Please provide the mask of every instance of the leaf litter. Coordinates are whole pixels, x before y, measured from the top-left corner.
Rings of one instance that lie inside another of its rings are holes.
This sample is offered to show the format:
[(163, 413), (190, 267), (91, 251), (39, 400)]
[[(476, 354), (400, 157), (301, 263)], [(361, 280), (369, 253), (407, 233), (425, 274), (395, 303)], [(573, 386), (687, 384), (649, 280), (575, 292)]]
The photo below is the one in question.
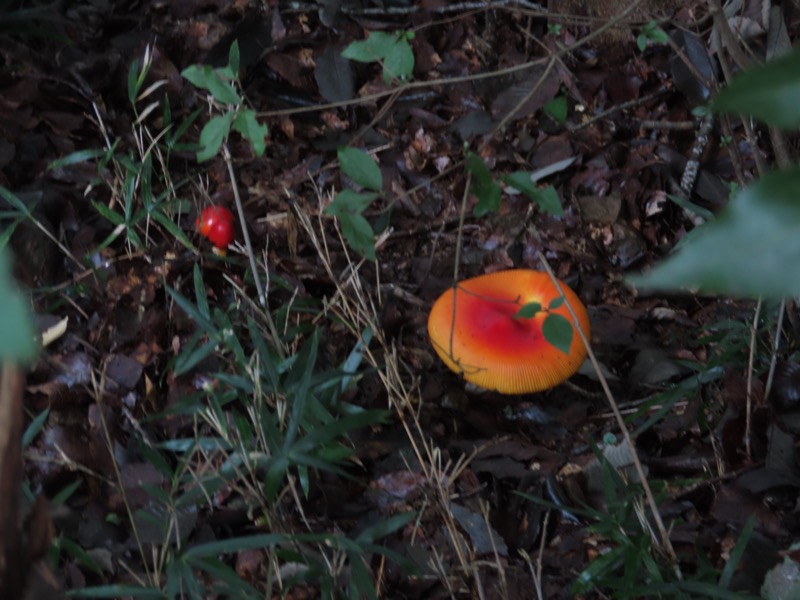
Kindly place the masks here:
[[(37, 229), (20, 225), (11, 238), (17, 277), (31, 287), (36, 313), (70, 317), (67, 333), (50, 345), (28, 375), (25, 403), (29, 419), (50, 410), (25, 453), (25, 475), (30, 492), (52, 500), (71, 488), (52, 515), (57, 536), (76, 541), (86, 554), (60, 550), (62, 588), (132, 583), (151, 567), (128, 559), (136, 543), (186, 547), (270, 530), (252, 520), (243, 491), (223, 482), (208, 499), (189, 480), (170, 481), (152, 448), (164, 446), (195, 475), (229, 469), (218, 449), (203, 447), (203, 425), (180, 409), (208, 401), (204, 389), (224, 386), (228, 357), (210, 348), (180, 373), (175, 356), (210, 343), (169, 290), (194, 299), (193, 266), (200, 265), (208, 304), (220, 308), (236, 302), (231, 283), (254, 294), (240, 253), (221, 259), (202, 253), (191, 229), (203, 206), (232, 203), (232, 190), (219, 156), (197, 170), (193, 148), (176, 146), (167, 164), (172, 181), (189, 181), (171, 217), (196, 248), (188, 248), (157, 223), (143, 221), (137, 230), (145, 245), (120, 236), (95, 206), (114, 208), (112, 189), (126, 179), (110, 162), (47, 165), (76, 151), (107, 150), (110, 135), (133, 157), (137, 142), (124, 82), (130, 64), (150, 45), (153, 61), (148, 82), (167, 81), (156, 97), (161, 106), (144, 120), (153, 131), (164, 125), (163, 105), (182, 119), (206, 103), (178, 75), (191, 64), (223, 65), (233, 39), (239, 40), (245, 96), (271, 129), (265, 155), (259, 159), (235, 136), (230, 143), (250, 228), (271, 271), (271, 305), (318, 310), (338, 291), (297, 211), (319, 220), (333, 273), (349, 269), (348, 253), (321, 202), (331, 189), (359, 191), (339, 170), (337, 147), (369, 148), (379, 167), (380, 197), (364, 209), (364, 218), (385, 240), (361, 273), (384, 330), (422, 401), (415, 409), (419, 430), (437, 450), (441, 470), (431, 478), (399, 418), (356, 435), (354, 463), (344, 473), (316, 473), (283, 528), (290, 533), (358, 532), (413, 509), (419, 515), (383, 541), (419, 567), (417, 578), (390, 562), (381, 584), (383, 597), (479, 597), (529, 597), (534, 583), (547, 599), (564, 597), (580, 573), (620, 544), (610, 534), (590, 531), (591, 513), (616, 507), (603, 464), (624, 470), (628, 464), (594, 377), (579, 374), (574, 383), (532, 398), (506, 398), (469, 389), (438, 363), (426, 339), (427, 306), (452, 283), (460, 209), (467, 184), (464, 143), (492, 177), (533, 170), (533, 185), (552, 187), (564, 215), (549, 214), (506, 186), (482, 218), (471, 216), (479, 198), (469, 195), (460, 253), (461, 278), (513, 267), (540, 269), (539, 252), (590, 306), (596, 348), (650, 475), (663, 483), (660, 503), (686, 571), (706, 560), (721, 570), (751, 517), (754, 534), (731, 588), (755, 593), (797, 529), (797, 366), (788, 359), (780, 364), (769, 401), (764, 399), (764, 379), (744, 380), (753, 306), (743, 302), (678, 296), (637, 296), (621, 280), (631, 269), (653, 263), (692, 232), (684, 209), (666, 200), (683, 171), (692, 141), (691, 131), (666, 124), (694, 123), (693, 108), (706, 96), (713, 69), (702, 40), (686, 33), (674, 39), (691, 63), (677, 62), (669, 46), (650, 45), (640, 53), (629, 30), (596, 41), (546, 70), (547, 53), (590, 33), (581, 3), (574, 3), (575, 20), (533, 14), (511, 3), (500, 9), (455, 13), (443, 22), (437, 2), (420, 2), (409, 10), (350, 16), (347, 2), (289, 9), (272, 3), (176, 1), (124, 7), (112, 15), (101, 6), (77, 4), (97, 21), (68, 12), (50, 26), (73, 43), (58, 67), (47, 58), (59, 36), (0, 35), (4, 66), (0, 80), (0, 184), (21, 198), (34, 218), (76, 257), (95, 256), (94, 267), (71, 259)], [(345, 62), (340, 51), (370, 31), (397, 45), (397, 31), (413, 31), (413, 85), (397, 88), (397, 73), (376, 62)], [(708, 149), (693, 203), (713, 214), (725, 203), (733, 171), (731, 145)], [(241, 549), (230, 562), (239, 576), (260, 590), (273, 564), (268, 552)], [(365, 372), (347, 392), (347, 402), (363, 408), (384, 408), (388, 393), (376, 372)], [(320, 341), (320, 355), (328, 366), (345, 362), (348, 334), (333, 326)], [(692, 12), (703, 3), (681, 4), (664, 29), (693, 28)], [(560, 123), (542, 109), (557, 96), (566, 98), (566, 120)], [(283, 590), (285, 597), (315, 597), (321, 591), (301, 583)], [(534, 582), (524, 555), (541, 562), (541, 580)], [(285, 576), (308, 567), (287, 560), (280, 565)], [(753, 150), (742, 146), (743, 168), (753, 169)], [(601, 4), (589, 17), (618, 15)], [(775, 560), (747, 560), (761, 549)], [(195, 443), (202, 461), (183, 453)], [(748, 424), (744, 408), (748, 399), (755, 405)], [(299, 316), (293, 326), (308, 327), (311, 321)], [(641, 19), (661, 17), (645, 7)], [(458, 570), (471, 563), (477, 576)], [(507, 76), (482, 77), (505, 68)]]

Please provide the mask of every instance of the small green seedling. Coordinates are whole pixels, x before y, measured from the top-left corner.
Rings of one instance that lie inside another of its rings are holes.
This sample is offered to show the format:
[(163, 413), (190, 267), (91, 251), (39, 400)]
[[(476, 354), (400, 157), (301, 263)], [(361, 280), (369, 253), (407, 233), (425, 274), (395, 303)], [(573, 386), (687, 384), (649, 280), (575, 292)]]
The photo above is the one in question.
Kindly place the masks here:
[(669, 35), (659, 26), (657, 21), (651, 19), (642, 29), (636, 40), (637, 46), (640, 51), (644, 51), (650, 41), (657, 44), (665, 44), (669, 42)]
[(371, 261), (376, 260), (374, 236), (373, 228), (363, 215), (367, 207), (377, 198), (383, 187), (382, 174), (376, 162), (364, 150), (349, 148), (339, 148), (338, 157), (342, 171), (359, 186), (367, 191), (343, 190), (336, 194), (332, 202), (326, 207), (324, 212), (339, 219), (343, 235), (353, 250)]
[(377, 62), (383, 64), (383, 77), (386, 84), (394, 80), (407, 81), (411, 79), (415, 62), (413, 51), (410, 41), (414, 39), (414, 32), (396, 32), (392, 33), (378, 32), (370, 32), (366, 40), (353, 42), (341, 53), (343, 57), (360, 62), (368, 63)]

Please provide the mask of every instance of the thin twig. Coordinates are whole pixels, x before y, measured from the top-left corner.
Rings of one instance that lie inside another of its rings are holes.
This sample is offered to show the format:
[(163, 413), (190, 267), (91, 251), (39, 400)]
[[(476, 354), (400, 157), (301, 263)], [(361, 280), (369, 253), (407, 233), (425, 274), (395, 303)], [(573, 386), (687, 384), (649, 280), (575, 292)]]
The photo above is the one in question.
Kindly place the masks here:
[(241, 227), (243, 233), (245, 244), (259, 299), (259, 303), (266, 308), (266, 298), (265, 293), (261, 285), (258, 267), (249, 234), (249, 230), (239, 192), (237, 180), (233, 169), (232, 160), (230, 152), (227, 143), (222, 145), (224, 159), (228, 170)]
[(752, 404), (752, 391), (754, 362), (756, 350), (756, 338), (761, 309), (763, 302), (759, 297), (755, 310), (753, 322), (750, 328), (750, 344), (746, 385), (746, 414), (744, 439), (745, 445), (745, 451), (748, 461), (752, 461), (751, 444), (751, 426)]
[[(539, 4), (525, 0), (475, 0), (455, 3), (446, 3), (441, 6), (424, 7), (416, 5), (410, 6), (390, 6), (365, 8), (357, 4), (349, 5), (343, 3), (339, 8), (342, 14), (353, 16), (366, 16), (373, 17), (408, 15), (422, 12), (431, 13), (445, 13), (475, 11), (511, 7), (520, 7), (544, 15), (548, 14), (546, 8)], [(317, 12), (320, 8), (318, 3), (291, 2), (287, 9), (298, 12)]]
[(281, 358), (285, 358), (285, 350), (274, 322), (267, 306), (266, 293), (262, 286), (257, 263), (250, 238), (245, 215), (239, 192), (237, 180), (233, 168), (231, 155), (227, 143), (223, 143), (222, 147), (224, 160), (226, 164), (232, 188), (249, 261), (258, 295), (259, 302), (263, 309), (262, 313), (273, 341), (273, 346)]
[(767, 380), (765, 387), (764, 400), (768, 400), (772, 388), (777, 361), (778, 353), (782, 336), (783, 321), (786, 310), (786, 300), (782, 298), (779, 308), (779, 313), (776, 326), (772, 352)]
[[(661, 538), (661, 543), (671, 562), (676, 576), (679, 580), (683, 579), (678, 559), (649, 484), (642, 464), (626, 424), (590, 344), (580, 325), (577, 315), (569, 301), (565, 301), (565, 305), (572, 319), (573, 330), (578, 334), (586, 350), (590, 361), (597, 375), (621, 433), (631, 453), (631, 457)], [(545, 270), (557, 286), (558, 281), (548, 261), (541, 251), (537, 249), (537, 255)]]
[[(617, 104), (604, 111), (596, 114), (590, 118), (578, 124), (566, 127), (570, 132), (574, 132), (584, 128), (615, 113), (623, 110), (641, 105), (656, 98), (669, 90), (663, 87), (650, 94), (630, 101)], [(640, 126), (645, 127), (645, 123), (651, 124), (651, 128), (659, 128), (663, 129), (676, 128), (674, 123), (664, 123), (657, 121), (641, 121)], [(694, 129), (696, 126), (694, 122), (680, 123), (682, 129)]]
[[(421, 81), (408, 82), (396, 88), (392, 88), (357, 98), (328, 103), (270, 111), (257, 112), (257, 117), (262, 118), (293, 115), (310, 112), (316, 112), (362, 104), (378, 100), (385, 97), (399, 93), (402, 101), (402, 93), (411, 90), (450, 85), (506, 76), (526, 70), (549, 61), (552, 57), (548, 56), (498, 70), (453, 77)], [(576, 50), (600, 36), (606, 31), (618, 25), (629, 14), (639, 6), (643, 0), (635, 0), (618, 15), (571, 45), (560, 49), (552, 54), (560, 59), (571, 54)]]

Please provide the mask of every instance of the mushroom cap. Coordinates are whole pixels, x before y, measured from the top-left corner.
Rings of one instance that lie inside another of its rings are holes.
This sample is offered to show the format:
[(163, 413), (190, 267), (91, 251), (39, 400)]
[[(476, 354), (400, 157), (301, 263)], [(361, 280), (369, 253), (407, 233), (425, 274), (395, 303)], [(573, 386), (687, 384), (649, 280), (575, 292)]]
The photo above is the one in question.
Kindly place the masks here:
[(209, 239), (216, 248), (224, 249), (232, 242), (235, 236), (232, 213), (225, 207), (216, 205), (212, 205), (205, 208), (202, 212), (201, 216), (196, 220), (195, 225), (196, 229), (204, 236)]
[[(497, 272), (462, 281), (439, 297), (432, 307), (428, 322), (428, 333), (434, 349), (447, 366), (473, 384), (505, 394), (519, 394), (541, 391), (556, 386), (570, 377), (579, 369), (587, 354), (579, 335), (574, 331), (568, 355), (551, 345), (542, 334), (542, 325), (548, 314), (561, 315), (574, 325), (566, 303), (571, 306), (586, 338), (590, 339), (590, 322), (585, 306), (567, 285), (558, 280), (558, 288), (546, 273), (521, 269)], [(523, 305), (536, 302), (543, 307), (533, 318), (513, 318)], [(547, 309), (551, 302), (563, 295), (565, 302), (553, 309)]]

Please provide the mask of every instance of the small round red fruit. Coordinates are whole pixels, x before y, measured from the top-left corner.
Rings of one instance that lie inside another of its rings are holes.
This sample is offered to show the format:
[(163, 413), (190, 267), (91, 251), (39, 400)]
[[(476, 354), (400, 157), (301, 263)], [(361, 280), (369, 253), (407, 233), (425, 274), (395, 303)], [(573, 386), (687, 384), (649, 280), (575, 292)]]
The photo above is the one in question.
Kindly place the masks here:
[(207, 238), (216, 248), (225, 249), (233, 240), (235, 236), (232, 213), (226, 208), (221, 206), (212, 205), (204, 209), (201, 215), (196, 221), (195, 226), (198, 231)]

